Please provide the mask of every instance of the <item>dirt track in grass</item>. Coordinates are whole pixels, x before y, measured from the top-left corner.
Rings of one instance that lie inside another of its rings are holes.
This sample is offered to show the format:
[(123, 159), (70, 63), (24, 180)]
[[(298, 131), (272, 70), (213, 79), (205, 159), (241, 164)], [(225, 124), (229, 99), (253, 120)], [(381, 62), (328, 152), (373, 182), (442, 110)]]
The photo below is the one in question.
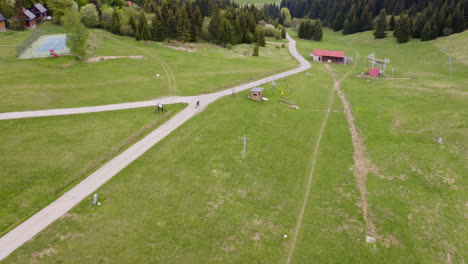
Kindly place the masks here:
[[(352, 114), (351, 106), (340, 87), (341, 83), (354, 69), (357, 64), (355, 62), (352, 67), (341, 80), (338, 80), (331, 67), (327, 63), (325, 66), (333, 78), (334, 83), (334, 87), (342, 103), (344, 109), (344, 113), (346, 118), (352, 139), (353, 148), (354, 148), (353, 158), (354, 162), (353, 169), (353, 173), (355, 177), (357, 186), (360, 192), (360, 199), (359, 206), (363, 212), (363, 216), (366, 226), (366, 236), (370, 236), (376, 239), (381, 239), (382, 237), (377, 233), (375, 225), (373, 221), (367, 197), (366, 179), (369, 172), (378, 173), (378, 168), (366, 157), (366, 148), (361, 137), (357, 131), (353, 115)], [(360, 56), (359, 52), (355, 50), (356, 54), (356, 62)]]

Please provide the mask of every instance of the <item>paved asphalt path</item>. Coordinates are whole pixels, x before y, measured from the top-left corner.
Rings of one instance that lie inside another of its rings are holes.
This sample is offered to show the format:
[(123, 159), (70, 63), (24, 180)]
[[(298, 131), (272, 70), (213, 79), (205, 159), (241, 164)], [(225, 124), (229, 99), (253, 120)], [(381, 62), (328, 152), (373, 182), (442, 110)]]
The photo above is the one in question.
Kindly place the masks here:
[[(141, 107), (154, 106), (158, 103), (168, 104), (177, 103), (187, 103), (190, 105), (139, 141), (111, 160), (56, 200), (5, 235), (0, 240), (0, 260), (4, 259), (15, 250), (71, 209), (81, 201), (94, 193), (97, 189), (165, 137), (186, 121), (204, 109), (207, 105), (224, 96), (231, 94), (233, 88), (237, 92), (252, 88), (272, 81), (273, 80), (292, 75), (304, 71), (311, 67), (311, 64), (299, 54), (296, 48), (296, 42), (288, 35), (286, 36), (289, 41), (289, 50), (292, 56), (296, 58), (300, 63), (298, 68), (274, 75), (260, 80), (230, 88), (220, 92), (198, 96), (180, 97), (170, 97), (148, 101), (87, 107), (18, 112), (0, 113), (0, 120), (48, 116), (66, 115), (135, 108)], [(197, 100), (200, 100), (201, 107), (196, 107)]]

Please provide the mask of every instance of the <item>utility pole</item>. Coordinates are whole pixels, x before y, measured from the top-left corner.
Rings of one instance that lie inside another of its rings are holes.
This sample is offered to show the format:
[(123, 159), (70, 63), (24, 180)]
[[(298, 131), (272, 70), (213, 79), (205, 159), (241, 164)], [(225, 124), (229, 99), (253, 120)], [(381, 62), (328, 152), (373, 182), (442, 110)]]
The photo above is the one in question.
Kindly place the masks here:
[(450, 69), (450, 78), (452, 75), (452, 59), (450, 55), (449, 59)]
[(245, 157), (245, 153), (247, 140), (249, 140), (249, 141), (253, 139), (249, 138), (246, 138), (246, 137), (245, 133), (243, 139), (242, 137), (238, 137), (238, 139), (242, 139), (244, 142), (242, 155), (244, 159)]

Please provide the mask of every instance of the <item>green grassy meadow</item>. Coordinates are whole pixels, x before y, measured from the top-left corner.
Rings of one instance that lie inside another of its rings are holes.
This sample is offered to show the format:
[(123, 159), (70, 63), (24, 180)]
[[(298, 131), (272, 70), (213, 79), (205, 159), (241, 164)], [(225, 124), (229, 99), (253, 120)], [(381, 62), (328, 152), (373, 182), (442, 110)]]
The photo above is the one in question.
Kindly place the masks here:
[[(312, 186), (318, 196), (310, 200), (308, 216), (301, 234), (295, 259), (306, 264), (312, 258), (321, 263), (449, 263), (462, 263), (468, 256), (468, 248), (465, 242), (468, 231), (466, 224), (467, 179), (468, 163), (468, 107), (466, 103), (468, 94), (468, 69), (460, 52), (468, 39), (468, 32), (448, 37), (460, 45), (448, 49), (444, 38), (431, 42), (412, 40), (406, 44), (398, 45), (389, 32), (389, 38), (382, 40), (373, 40), (371, 31), (348, 36), (326, 30), (323, 43), (298, 40), (298, 46), (303, 56), (312, 52), (313, 48), (339, 49), (355, 57), (359, 53), (359, 59), (352, 73), (342, 84), (347, 100), (351, 103), (358, 128), (365, 141), (368, 154), (372, 162), (378, 169), (378, 173), (369, 173), (367, 180), (368, 199), (371, 206), (372, 217), (381, 239), (375, 246), (363, 243), (363, 225), (357, 213), (350, 209), (358, 202), (359, 194), (351, 187), (352, 183), (339, 176), (323, 184), (319, 180)], [(374, 50), (377, 57), (389, 57), (392, 61), (387, 68), (387, 77), (393, 77), (390, 69), (394, 68), (394, 77), (409, 77), (409, 80), (366, 80), (354, 77), (367, 66), (367, 57)], [(453, 77), (449, 77), (447, 57), (454, 56)], [(334, 70), (342, 76), (351, 66), (333, 65)], [(439, 137), (443, 138), (443, 145), (436, 143)], [(331, 148), (333, 144), (324, 144), (324, 148)], [(350, 154), (342, 159), (349, 160)], [(328, 196), (334, 192), (333, 199)], [(330, 172), (330, 165), (325, 173)]]
[[(57, 221), (46, 230), (13, 254), (6, 261), (23, 262), (33, 258), (39, 262), (61, 262), (78, 263), (92, 261), (137, 263), (141, 262), (188, 263), (224, 262), (232, 263), (275, 262), (285, 259), (290, 241), (283, 234), (292, 235), (305, 191), (305, 187), (310, 171), (314, 146), (324, 117), (327, 109), (331, 94), (332, 83), (322, 65), (312, 69), (318, 79), (307, 78), (303, 72), (284, 81), (279, 80), (274, 95), (271, 86), (267, 85), (264, 95), (270, 101), (258, 102), (247, 100), (247, 91), (223, 98), (211, 105), (202, 113), (187, 122), (120, 173), (98, 191), (104, 205), (98, 208), (91, 208), (85, 200), (71, 211), (69, 217)], [(294, 100), (302, 109), (295, 110), (278, 102), (280, 92), (285, 91), (285, 97)], [(252, 139), (247, 146), (247, 157), (242, 159), (242, 141), (236, 138), (245, 134)], [(50, 246), (57, 252), (41, 259), (33, 255)], [(58, 235), (70, 237), (62, 240)], [(344, 115), (334, 112), (330, 115)]]
[(163, 114), (155, 114), (153, 108), (146, 108), (76, 115), (8, 120), (0, 121), (0, 162), (2, 166), (0, 173), (0, 235), (4, 233), (50, 203), (71, 187), (147, 133), (184, 108), (184, 104), (176, 104), (167, 106), (168, 111)]
[[(123, 58), (92, 63), (78, 62), (70, 56), (59, 57), (58, 59), (45, 58), (39, 59), (19, 60), (15, 58), (14, 47), (0, 47), (0, 80), (0, 91), (2, 95), (0, 99), (0, 112), (4, 112), (73, 107), (87, 106), (148, 100), (163, 96), (174, 95), (194, 95), (213, 92), (294, 67), (296, 63), (289, 53), (287, 48), (276, 48), (273, 44), (261, 48), (259, 57), (251, 56), (253, 45), (239, 45), (230, 50), (206, 43), (190, 44), (192, 52), (168, 48), (152, 41), (147, 45), (128, 37), (116, 36), (101, 30), (93, 30), (94, 35), (91, 39), (91, 44), (95, 47), (94, 56), (112, 56), (143, 55), (145, 59), (135, 59)], [(28, 32), (12, 33), (6, 34), (0, 33), (0, 45), (18, 44), (26, 37)], [(158, 79), (155, 74), (161, 74)]]
[[(93, 207), (85, 200), (9, 256), (3, 263), (285, 263), (291, 251), (293, 263), (464, 263), (468, 256), (466, 216), (467, 209), (468, 133), (468, 69), (463, 51), (468, 36), (467, 32), (429, 42), (413, 40), (405, 44), (397, 44), (390, 31), (387, 39), (374, 40), (371, 31), (345, 36), (325, 29), (323, 42), (296, 40), (299, 51), (306, 58), (316, 48), (343, 50), (355, 58), (354, 65), (329, 65), (340, 79), (346, 76), (340, 85), (352, 108), (357, 129), (364, 141), (367, 156), (377, 169), (367, 175), (366, 187), (371, 218), (378, 234), (377, 244), (365, 243), (366, 225), (360, 203), (360, 194), (353, 172), (353, 145), (341, 101), (333, 91), (333, 80), (323, 64), (313, 63), (308, 77), (301, 73), (278, 81), (275, 93), (270, 85), (264, 85), (267, 102), (248, 101), (246, 91), (222, 98), (185, 123), (113, 178), (98, 190), (102, 206)], [(176, 51), (153, 44), (149, 45), (135, 44), (128, 38), (112, 36), (101, 32), (102, 41), (95, 53), (103, 55), (140, 55), (122, 46), (131, 45), (149, 57), (153, 64), (163, 57), (176, 77), (177, 91), (182, 92), (180, 83), (194, 84), (182, 74), (190, 70), (188, 64), (206, 54), (208, 60), (200, 62), (200, 67), (209, 67), (210, 60), (247, 60), (243, 44), (230, 50), (216, 49), (206, 44), (196, 44), (194, 53)], [(386, 77), (409, 78), (368, 80), (355, 77), (367, 66), (367, 56), (374, 51), (377, 58), (391, 58)], [(309, 196), (296, 244), (293, 249), (294, 234), (306, 191), (319, 132), (331, 101), (331, 110), (320, 143)], [(268, 45), (259, 53), (271, 58), (286, 49)], [(241, 159), (242, 141), (237, 137), (245, 135), (253, 140), (247, 143), (247, 158)], [(279, 102), (281, 91), (301, 109), (293, 109)], [(448, 76), (448, 56), (454, 57), (452, 78)], [(244, 70), (242, 64), (234, 64), (230, 70)], [(443, 145), (436, 143), (439, 137), (443, 138)], [(126, 60), (108, 62), (116, 65)], [(188, 94), (199, 90), (187, 88)], [(116, 97), (123, 91), (116, 89)]]

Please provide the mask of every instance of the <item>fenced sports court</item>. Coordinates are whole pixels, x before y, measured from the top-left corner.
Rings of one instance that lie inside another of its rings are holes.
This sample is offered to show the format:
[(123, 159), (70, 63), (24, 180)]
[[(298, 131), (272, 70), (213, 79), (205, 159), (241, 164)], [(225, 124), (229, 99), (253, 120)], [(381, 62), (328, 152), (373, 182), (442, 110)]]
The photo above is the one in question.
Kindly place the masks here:
[(16, 54), (19, 59), (24, 59), (46, 57), (52, 56), (49, 51), (53, 49), (55, 53), (59, 56), (64, 55), (70, 55), (70, 50), (66, 46), (66, 37), (62, 28), (51, 25), (47, 22), (42, 22), (40, 26), (32, 31), (30, 35), (21, 43), (16, 47)]
[[(54, 35), (46, 35), (40, 36), (33, 42), (27, 46), (21, 46), (23, 47), (18, 46), (17, 50), (17, 54), (19, 59), (25, 59), (47, 57), (54, 56), (71, 55), (70, 49), (66, 45), (66, 34), (56, 34)], [(49, 52), (53, 49), (53, 53)]]

